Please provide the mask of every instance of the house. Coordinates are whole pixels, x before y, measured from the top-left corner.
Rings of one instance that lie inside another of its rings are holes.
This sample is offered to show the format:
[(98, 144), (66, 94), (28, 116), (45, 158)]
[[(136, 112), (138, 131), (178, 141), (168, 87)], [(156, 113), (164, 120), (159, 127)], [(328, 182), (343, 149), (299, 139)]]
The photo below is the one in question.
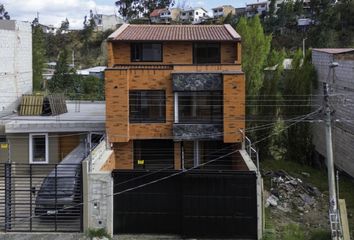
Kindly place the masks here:
[(261, 2), (257, 1), (256, 3), (246, 4), (246, 16), (248, 17), (252, 17), (256, 15), (263, 15), (268, 12), (269, 8), (269, 1), (265, 1)]
[[(332, 130), (334, 154), (334, 162), (336, 167), (354, 177), (354, 167), (353, 163), (354, 159), (354, 124), (352, 120), (354, 117), (354, 48), (334, 49), (313, 49), (312, 54), (312, 62), (317, 70), (319, 87), (312, 95), (317, 96), (314, 100), (314, 104), (322, 105), (323, 99), (323, 83), (328, 81), (333, 92), (330, 97), (331, 106), (334, 111), (333, 116)], [(313, 143), (319, 159), (324, 159), (326, 156), (325, 127), (325, 123), (318, 123), (313, 126)]]
[[(124, 24), (108, 37), (108, 66), (105, 73), (106, 113), (106, 135), (112, 151), (101, 169), (113, 177), (114, 192), (113, 203), (113, 222), (110, 218), (104, 221), (112, 224), (113, 232), (176, 234), (210, 237), (228, 236), (234, 239), (261, 239), (262, 223), (261, 178), (256, 166), (251, 158), (252, 144), (245, 148), (245, 77), (241, 67), (241, 36), (229, 25), (136, 25)], [(202, 218), (205, 224), (200, 224)]]
[(215, 18), (225, 17), (229, 15), (229, 14), (234, 15), (236, 14), (236, 10), (233, 6), (229, 5), (224, 5), (212, 9), (214, 19)]
[(0, 116), (9, 114), (14, 110), (18, 104), (18, 98), (23, 94), (32, 92), (32, 31), (30, 23), (11, 20), (0, 20)]
[(77, 70), (76, 72), (78, 75), (87, 76), (93, 76), (102, 79), (104, 79), (104, 72), (106, 68), (106, 66), (97, 66), (95, 67), (84, 69)]
[(207, 19), (209, 18), (208, 11), (201, 7), (197, 7), (195, 8), (185, 9), (181, 11), (180, 16), (180, 21), (185, 22), (189, 22), (193, 24), (199, 24), (203, 22)]
[[(87, 139), (96, 134), (102, 136), (105, 130), (105, 106), (104, 102), (88, 102), (82, 101), (80, 102), (67, 102), (67, 112), (59, 115), (48, 115), (43, 113), (35, 116), (22, 115), (18, 112), (9, 115), (0, 119), (0, 140), (3, 148), (0, 148), (0, 163), (6, 162), (20, 164), (58, 164), (76, 148), (81, 144), (88, 143), (86, 151), (89, 149), (89, 143)], [(85, 151), (83, 147), (80, 151)]]
[[(139, 168), (139, 160), (145, 159), (144, 168), (157, 168), (168, 165), (174, 166), (179, 169), (193, 167), (208, 160), (203, 158), (217, 148), (238, 147), (243, 140), (240, 130), (245, 128), (245, 122), (240, 120), (244, 118), (244, 75), (241, 70), (241, 48), (240, 37), (230, 25), (210, 26), (176, 25), (172, 26), (150, 25), (129, 25), (125, 24), (109, 37), (109, 65), (105, 73), (106, 80), (107, 116), (107, 130), (108, 138), (116, 152), (115, 168), (125, 168), (130, 169)], [(182, 147), (187, 153), (182, 165), (180, 153)], [(163, 158), (170, 161), (163, 162)]]
[(182, 9), (176, 8), (167, 9), (169, 8), (164, 8), (162, 9), (156, 9), (150, 14), (150, 18), (152, 23), (165, 23), (167, 24), (172, 22), (170, 21), (178, 21), (180, 16), (181, 10)]
[(114, 30), (117, 29), (118, 25), (123, 24), (123, 19), (119, 17), (114, 14), (110, 15), (100, 14), (95, 13), (92, 17), (95, 23), (95, 30), (98, 31)]

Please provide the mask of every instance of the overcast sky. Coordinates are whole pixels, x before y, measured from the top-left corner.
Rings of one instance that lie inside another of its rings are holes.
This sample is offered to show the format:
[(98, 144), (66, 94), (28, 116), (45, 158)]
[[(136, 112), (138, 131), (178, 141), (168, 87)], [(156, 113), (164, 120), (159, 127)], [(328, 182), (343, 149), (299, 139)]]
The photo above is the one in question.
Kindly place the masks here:
[[(2, 2), (13, 20), (32, 21), (36, 16), (38, 11), (41, 24), (49, 25), (51, 24), (58, 27), (62, 21), (68, 18), (70, 23), (70, 27), (75, 29), (82, 28), (84, 16), (89, 14), (90, 9), (98, 13), (107, 14), (114, 14), (117, 10), (114, 5), (115, 0), (0, 0), (0, 4)], [(238, 7), (244, 6), (246, 1), (249, 2), (253, 2), (257, 0), (195, 0), (197, 1), (190, 0), (186, 2), (195, 7), (200, 6), (207, 8), (209, 10), (214, 7), (221, 5), (228, 4)]]

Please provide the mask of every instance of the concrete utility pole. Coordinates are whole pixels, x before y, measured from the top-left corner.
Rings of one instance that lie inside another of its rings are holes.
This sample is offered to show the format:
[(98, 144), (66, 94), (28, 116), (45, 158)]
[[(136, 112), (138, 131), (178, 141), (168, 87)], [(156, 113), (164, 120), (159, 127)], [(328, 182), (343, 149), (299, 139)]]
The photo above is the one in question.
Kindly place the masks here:
[[(323, 85), (324, 89), (324, 100), (325, 122), (326, 139), (327, 157), (328, 183), (329, 187), (329, 216), (331, 231), (332, 240), (342, 240), (342, 235), (340, 218), (340, 214), (338, 208), (338, 202), (336, 190), (336, 182), (334, 170), (333, 150), (332, 137), (332, 133), (331, 116), (332, 112), (329, 103), (329, 78)], [(333, 63), (329, 66), (333, 73), (333, 79), (334, 77), (334, 68), (338, 66), (338, 63)]]

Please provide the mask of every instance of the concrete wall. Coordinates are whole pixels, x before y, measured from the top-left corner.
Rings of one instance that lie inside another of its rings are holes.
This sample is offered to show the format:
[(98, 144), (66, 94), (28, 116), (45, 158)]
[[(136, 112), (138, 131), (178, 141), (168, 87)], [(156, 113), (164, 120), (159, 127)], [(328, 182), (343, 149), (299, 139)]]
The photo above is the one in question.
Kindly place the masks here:
[[(9, 148), (10, 154), (6, 151), (4, 149), (0, 150), (0, 163), (8, 162), (7, 161), (10, 156), (11, 163), (29, 164), (29, 134), (8, 134), (6, 137), (9, 144)], [(49, 164), (55, 164), (59, 162), (69, 153), (79, 145), (80, 139), (80, 135), (73, 135), (70, 140), (67, 136), (59, 137), (57, 133), (48, 134), (49, 150)], [(67, 144), (62, 143), (63, 137)]]
[(32, 92), (32, 32), (30, 23), (6, 20), (0, 20), (0, 114), (7, 114), (15, 109), (17, 100), (23, 94)]
[[(330, 100), (332, 107), (335, 111), (333, 129), (334, 161), (337, 167), (343, 170), (354, 177), (354, 122), (351, 120), (354, 119), (354, 52), (335, 55), (317, 51), (313, 51), (313, 63), (315, 66), (318, 74), (319, 86), (314, 94), (319, 96), (314, 99), (314, 103), (321, 104), (323, 99), (322, 94), (323, 96), (323, 82), (329, 81), (332, 87), (332, 93), (334, 96), (330, 97)], [(313, 127), (313, 142), (317, 150), (321, 155), (326, 156), (325, 134), (324, 123), (316, 123)], [(338, 62), (339, 66), (335, 70), (334, 77), (332, 71), (330, 71), (329, 66), (333, 61)]]
[(110, 172), (93, 173), (89, 172), (88, 164), (88, 160), (83, 161), (83, 174), (84, 172), (83, 180), (84, 184), (83, 188), (84, 202), (84, 231), (87, 231), (87, 229), (92, 229), (105, 228), (109, 234), (113, 234), (113, 180)]

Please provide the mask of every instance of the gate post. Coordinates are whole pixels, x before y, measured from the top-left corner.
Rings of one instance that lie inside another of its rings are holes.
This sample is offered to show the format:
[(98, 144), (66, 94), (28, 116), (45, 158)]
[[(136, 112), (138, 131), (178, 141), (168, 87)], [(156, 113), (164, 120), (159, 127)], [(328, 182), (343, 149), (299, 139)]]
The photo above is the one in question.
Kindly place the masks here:
[(12, 199), (11, 192), (11, 169), (11, 163), (5, 163), (5, 232), (9, 231), (11, 228), (11, 197)]
[(83, 206), (83, 218), (82, 216), (83, 225), (82, 223), (83, 229), (81, 229), (85, 232), (87, 232), (89, 228), (89, 209), (88, 211), (89, 205), (89, 198), (88, 187), (89, 185), (88, 180), (89, 168), (89, 164), (87, 160), (84, 160), (82, 163), (82, 186)]

